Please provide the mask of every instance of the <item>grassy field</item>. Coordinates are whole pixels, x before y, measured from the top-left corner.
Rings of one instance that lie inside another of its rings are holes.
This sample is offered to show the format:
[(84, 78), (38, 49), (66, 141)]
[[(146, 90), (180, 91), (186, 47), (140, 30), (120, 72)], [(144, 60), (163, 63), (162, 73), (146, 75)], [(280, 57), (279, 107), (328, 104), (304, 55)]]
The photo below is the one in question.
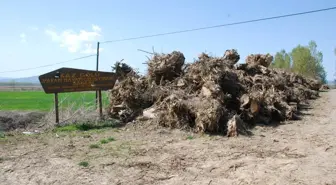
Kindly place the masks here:
[[(30, 91), (16, 92), (2, 91), (0, 94), (0, 110), (31, 110), (48, 111), (54, 108), (54, 94), (46, 94), (42, 91)], [(86, 107), (95, 105), (95, 92), (76, 92), (74, 93), (59, 93), (59, 104), (60, 108), (65, 108), (71, 106), (75, 108), (84, 106)], [(102, 92), (103, 98), (103, 106), (106, 106), (108, 102), (108, 97), (106, 92)]]

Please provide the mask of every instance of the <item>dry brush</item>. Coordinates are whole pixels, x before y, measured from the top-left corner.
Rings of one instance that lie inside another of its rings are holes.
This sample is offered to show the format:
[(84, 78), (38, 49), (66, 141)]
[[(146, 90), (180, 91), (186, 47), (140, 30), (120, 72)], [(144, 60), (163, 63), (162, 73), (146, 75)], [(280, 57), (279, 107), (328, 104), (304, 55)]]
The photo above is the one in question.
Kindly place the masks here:
[(278, 69), (269, 68), (273, 58), (270, 54), (263, 54), (250, 55), (246, 58), (246, 62), (242, 64), (237, 64), (241, 57), (236, 50), (226, 50), (223, 57), (213, 57), (204, 53), (200, 54), (194, 63), (186, 64), (184, 54), (175, 50), (169, 54), (155, 54), (148, 62), (148, 74), (144, 76), (135, 75), (131, 73), (118, 83), (110, 93), (110, 107), (108, 111), (111, 117), (127, 122), (144, 117), (163, 126), (174, 128), (190, 128), (197, 132), (221, 133), (230, 136), (235, 136), (240, 133), (246, 135), (248, 127), (256, 123), (270, 124), (275, 121), (293, 120), (299, 117), (298, 112), (301, 104), (318, 97), (318, 91), (322, 85), (318, 81)]

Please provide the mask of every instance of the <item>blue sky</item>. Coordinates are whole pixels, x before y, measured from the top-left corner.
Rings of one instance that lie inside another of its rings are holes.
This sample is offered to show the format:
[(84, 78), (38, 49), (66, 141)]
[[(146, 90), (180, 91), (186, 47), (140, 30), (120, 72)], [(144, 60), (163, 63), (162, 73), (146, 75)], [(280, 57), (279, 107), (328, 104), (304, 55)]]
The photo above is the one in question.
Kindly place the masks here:
[[(336, 6), (336, 1), (332, 0), (284, 0), (280, 1), (258, 0), (244, 0), (228, 1), (222, 0), (196, 1), (188, 0), (152, 1), (148, 0), (136, 1), (127, 0), (121, 1), (103, 0), (99, 1), (77, 0), (60, 0), (56, 1), (34, 0), (26, 1), (20, 0), (0, 1), (0, 22), (2, 26), (0, 37), (1, 42), (0, 49), (0, 72), (50, 64), (88, 55), (95, 51), (97, 41), (113, 40), (172, 31), (201, 27), (293, 13)], [(156, 52), (170, 52), (174, 50), (179, 50), (185, 54), (187, 61), (191, 62), (202, 52), (207, 52), (219, 56), (223, 55), (224, 51), (232, 48), (237, 49), (243, 62), (248, 54), (257, 53), (269, 53), (273, 54), (282, 49), (289, 51), (299, 44), (306, 45), (311, 40), (315, 40), (319, 50), (323, 52), (324, 58), (323, 64), (328, 74), (328, 80), (333, 79), (336, 58), (333, 51), (336, 46), (336, 10), (313, 14), (267, 21), (180, 34), (107, 44), (101, 44), (100, 71), (110, 71), (115, 61), (123, 59), (132, 66), (137, 68), (141, 71), (145, 71), (146, 67), (143, 63), (147, 60), (147, 54), (136, 50), (140, 49), (150, 51), (154, 48)], [(95, 57), (85, 59), (39, 69), (10, 73), (0, 73), (1, 77), (23, 77), (37, 75), (62, 67), (70, 67), (95, 70)]]

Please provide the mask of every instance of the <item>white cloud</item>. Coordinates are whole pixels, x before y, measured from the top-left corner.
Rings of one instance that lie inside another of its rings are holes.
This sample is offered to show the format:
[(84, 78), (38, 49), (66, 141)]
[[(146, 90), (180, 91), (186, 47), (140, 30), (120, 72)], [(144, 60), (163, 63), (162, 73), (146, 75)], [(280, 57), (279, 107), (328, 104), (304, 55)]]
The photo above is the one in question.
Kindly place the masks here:
[(45, 30), (45, 33), (51, 37), (52, 41), (55, 41), (56, 42), (60, 40), (60, 37), (57, 33), (57, 32), (50, 30), (46, 29), (48, 30)]
[(92, 25), (92, 29), (97, 32), (101, 32), (101, 28), (100, 27), (96, 25)]
[(26, 34), (25, 33), (21, 33), (20, 36), (21, 42), (25, 43), (26, 42), (27, 42), (26, 38)]
[[(95, 46), (94, 48), (92, 44), (86, 44), (84, 45), (85, 49), (81, 51), (81, 53), (86, 54), (95, 54), (97, 52), (97, 48)], [(103, 48), (99, 48), (99, 52), (102, 52), (103, 50)]]
[(100, 27), (96, 25), (92, 25), (92, 31), (82, 30), (81, 29), (78, 33), (70, 29), (66, 30), (63, 31), (58, 33), (53, 29), (47, 29), (45, 30), (45, 34), (49, 36), (53, 42), (59, 43), (60, 47), (65, 48), (67, 48), (68, 51), (72, 53), (77, 53), (77, 52), (90, 54), (88, 53), (95, 53), (96, 51), (93, 46), (93, 43), (96, 43), (102, 35), (101, 34), (101, 29)]
[(38, 27), (32, 26), (28, 28), (33, 31), (38, 31), (40, 29)]

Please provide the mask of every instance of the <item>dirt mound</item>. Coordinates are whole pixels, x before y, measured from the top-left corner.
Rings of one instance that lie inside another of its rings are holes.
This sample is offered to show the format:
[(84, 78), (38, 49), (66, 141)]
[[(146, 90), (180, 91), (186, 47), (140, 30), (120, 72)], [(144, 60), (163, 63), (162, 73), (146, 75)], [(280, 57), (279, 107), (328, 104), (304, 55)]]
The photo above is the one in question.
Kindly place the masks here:
[(37, 112), (24, 112), (6, 111), (0, 111), (0, 131), (11, 131), (19, 129), (27, 129), (36, 128), (38, 123), (42, 120), (45, 115), (45, 113)]
[[(229, 136), (235, 136), (239, 133), (246, 134), (246, 128), (256, 123), (270, 124), (270, 122), (297, 119), (301, 102), (305, 104), (307, 100), (317, 98), (321, 85), (317, 80), (308, 79), (296, 74), (276, 69), (267, 68), (273, 60), (273, 56), (259, 54), (247, 56), (245, 64), (236, 65), (240, 58), (236, 50), (226, 50), (223, 57), (213, 57), (204, 53), (200, 54), (194, 63), (184, 65), (185, 59), (183, 53), (175, 51), (169, 54), (155, 54), (148, 63), (148, 74), (142, 77), (130, 76), (120, 82), (111, 92), (111, 104), (109, 112), (112, 117), (120, 119), (126, 122), (133, 120), (139, 116), (152, 115), (148, 118), (161, 125), (174, 128), (190, 128), (197, 132), (207, 132), (227, 134)], [(152, 112), (143, 114), (143, 110), (150, 108)]]

